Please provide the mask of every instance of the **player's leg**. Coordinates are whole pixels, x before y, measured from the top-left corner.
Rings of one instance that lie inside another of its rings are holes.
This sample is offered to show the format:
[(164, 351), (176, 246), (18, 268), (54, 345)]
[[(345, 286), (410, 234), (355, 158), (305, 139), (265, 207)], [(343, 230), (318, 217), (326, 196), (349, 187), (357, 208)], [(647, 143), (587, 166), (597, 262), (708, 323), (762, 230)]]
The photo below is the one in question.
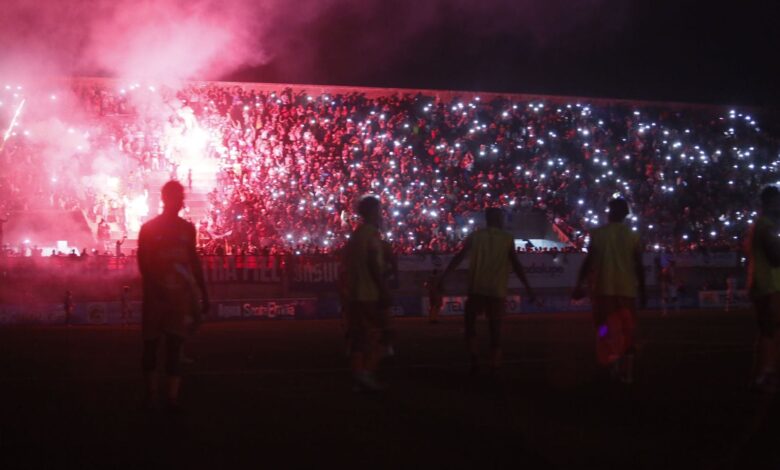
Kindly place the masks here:
[(597, 361), (604, 373), (608, 373), (611, 380), (617, 380), (621, 379), (624, 366), (625, 340), (623, 336), (624, 332), (619, 297), (611, 296), (598, 296), (593, 298), (593, 308), (594, 322), (596, 329), (596, 353)]
[(165, 337), (166, 361), (167, 386), (166, 397), (169, 405), (174, 406), (178, 405), (178, 400), (181, 381), (181, 357), (184, 338), (176, 335), (168, 334)]
[(156, 369), (157, 361), (157, 352), (159, 344), (159, 339), (153, 339), (149, 340), (144, 340), (142, 356), (142, 367), (145, 385), (145, 401), (147, 405), (151, 405), (157, 400), (158, 394), (158, 385)]
[(361, 311), (362, 307), (362, 303), (358, 302), (351, 302), (345, 313), (347, 316), (347, 337), (351, 368), (354, 376), (366, 370), (365, 359), (365, 352), (367, 339), (365, 338), (366, 334)]
[(668, 313), (668, 305), (669, 291), (668, 293), (669, 285), (666, 276), (663, 274), (661, 274), (660, 281), (661, 298), (662, 312), (662, 316), (666, 316)]
[(365, 318), (367, 322), (367, 339), (366, 362), (366, 370), (372, 374), (375, 374), (381, 360), (385, 356), (386, 347), (384, 340), (389, 338), (389, 308), (382, 308), (375, 302), (366, 302), (365, 311)]
[(502, 353), (500, 345), (502, 320), (505, 312), (506, 298), (488, 298), (486, 301), (486, 315), (488, 320), (490, 337), (490, 367), (494, 370), (500, 367), (502, 357)]
[(352, 302), (348, 310), (349, 317), (350, 345), (351, 356), (350, 361), (356, 391), (376, 392), (383, 389), (374, 376), (374, 371), (378, 363), (378, 357), (382, 357), (379, 348), (379, 332), (375, 318), (377, 314), (377, 302)]
[(476, 295), (469, 295), (464, 306), (464, 331), (467, 350), (470, 358), (472, 372), (476, 371), (478, 367), (478, 346), (476, 338), (476, 319), (480, 311), (484, 309), (482, 296)]
[(376, 307), (378, 310), (376, 320), (377, 327), (379, 335), (378, 342), (380, 349), (379, 359), (386, 357), (392, 356), (395, 354), (394, 345), (394, 331), (392, 328), (392, 314), (389, 306)]
[(439, 315), (441, 308), (441, 304), (438, 300), (433, 297), (429, 297), (429, 323), (438, 323)]
[(621, 303), (619, 313), (622, 331), (623, 345), (623, 353), (621, 359), (620, 379), (625, 383), (633, 383), (634, 379), (634, 368), (636, 353), (635, 334), (636, 336), (636, 299), (632, 298), (621, 298), (620, 303)]
[(777, 331), (780, 303), (780, 295), (774, 294), (759, 298), (755, 301), (758, 329), (758, 333), (754, 371), (751, 385), (758, 388), (772, 388), (775, 377), (778, 352), (778, 338)]

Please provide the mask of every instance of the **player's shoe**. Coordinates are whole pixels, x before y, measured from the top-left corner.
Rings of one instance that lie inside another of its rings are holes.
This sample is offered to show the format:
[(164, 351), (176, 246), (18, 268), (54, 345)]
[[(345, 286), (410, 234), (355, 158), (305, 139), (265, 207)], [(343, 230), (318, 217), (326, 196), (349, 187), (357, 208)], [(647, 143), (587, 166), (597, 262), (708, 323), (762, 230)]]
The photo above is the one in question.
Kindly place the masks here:
[(375, 393), (380, 392), (386, 389), (385, 385), (379, 383), (376, 379), (373, 373), (365, 371), (361, 372), (358, 372), (353, 375), (354, 382), (353, 391), (360, 393)]
[(768, 394), (773, 394), (777, 392), (778, 384), (778, 376), (774, 373), (762, 373), (751, 381), (749, 387), (751, 391)]
[(184, 365), (191, 365), (195, 364), (195, 360), (189, 357), (182, 353), (180, 357), (180, 362)]
[(170, 416), (181, 416), (184, 412), (183, 408), (178, 401), (166, 401), (164, 409), (165, 413)]

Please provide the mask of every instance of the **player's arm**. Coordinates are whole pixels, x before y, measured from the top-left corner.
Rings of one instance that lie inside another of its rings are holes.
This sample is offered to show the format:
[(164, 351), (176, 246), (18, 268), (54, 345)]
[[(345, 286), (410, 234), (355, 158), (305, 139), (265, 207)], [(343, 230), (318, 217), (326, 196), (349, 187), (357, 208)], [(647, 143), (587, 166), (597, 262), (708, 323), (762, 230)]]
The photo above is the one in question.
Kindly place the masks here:
[(452, 258), (450, 262), (441, 275), (439, 279), (437, 284), (441, 285), (446, 277), (460, 265), (465, 258), (468, 252), (471, 248), (472, 242), (472, 237), (470, 234), (465, 240), (463, 246), (459, 252)]
[(520, 262), (514, 249), (514, 247), (510, 247), (508, 251), (508, 256), (513, 270), (517, 276), (520, 280), (526, 290), (530, 301), (533, 302), (536, 300), (535, 294), (527, 279), (522, 265)]
[(372, 279), (379, 288), (380, 294), (380, 299), (389, 299), (390, 296), (385, 274), (382, 270), (379, 261), (380, 258), (383, 254), (383, 248), (380, 241), (377, 239), (369, 241), (367, 261), (366, 260), (369, 273)]
[(590, 274), (593, 266), (593, 252), (592, 247), (587, 254), (581, 266), (579, 271), (577, 280), (574, 291), (572, 294), (572, 298), (577, 299), (582, 299), (585, 295), (584, 285), (587, 278)]
[(201, 312), (197, 312), (199, 316), (195, 319), (200, 321), (200, 315), (206, 316), (210, 308), (209, 301), (209, 297), (203, 272), (201, 261), (197, 253), (196, 244), (195, 230), (194, 226), (191, 226), (191, 235), (189, 239), (187, 248), (191, 271), (201, 292), (202, 298), (202, 307)]
[(772, 267), (780, 267), (780, 238), (770, 225), (762, 224), (757, 233), (758, 240), (769, 262)]
[(138, 267), (142, 277), (142, 278), (147, 279), (150, 274), (150, 268), (147, 237), (145, 227), (142, 226), (139, 232), (139, 236), (137, 245), (137, 254), (136, 252)]
[(643, 263), (642, 248), (642, 243), (637, 243), (633, 253), (634, 260), (635, 274), (637, 279), (639, 299), (641, 307), (645, 307), (647, 303), (646, 291), (645, 274)]

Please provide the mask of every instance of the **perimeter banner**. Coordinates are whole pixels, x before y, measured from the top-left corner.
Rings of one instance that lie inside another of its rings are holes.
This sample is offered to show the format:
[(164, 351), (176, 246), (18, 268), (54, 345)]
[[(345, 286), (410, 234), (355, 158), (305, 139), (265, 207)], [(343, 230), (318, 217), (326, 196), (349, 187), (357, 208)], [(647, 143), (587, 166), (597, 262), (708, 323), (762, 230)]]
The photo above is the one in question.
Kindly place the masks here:
[(710, 290), (698, 292), (698, 304), (700, 308), (722, 308), (728, 306), (731, 308), (746, 308), (751, 306), (751, 301), (747, 291), (743, 289), (731, 292), (724, 290)]
[(201, 259), (204, 275), (208, 284), (216, 284), (245, 283), (264, 284), (280, 284), (284, 276), (282, 258), (271, 256), (208, 256)]
[(318, 317), (317, 298), (286, 298), (278, 299), (231, 300), (215, 302), (212, 306), (214, 316), (218, 319), (226, 320), (237, 319), (301, 319), (314, 318)]
[(290, 277), (289, 284), (292, 289), (304, 291), (312, 291), (335, 290), (338, 284), (340, 269), (340, 262), (338, 257), (334, 256), (326, 256), (289, 256), (286, 264), (287, 270)]

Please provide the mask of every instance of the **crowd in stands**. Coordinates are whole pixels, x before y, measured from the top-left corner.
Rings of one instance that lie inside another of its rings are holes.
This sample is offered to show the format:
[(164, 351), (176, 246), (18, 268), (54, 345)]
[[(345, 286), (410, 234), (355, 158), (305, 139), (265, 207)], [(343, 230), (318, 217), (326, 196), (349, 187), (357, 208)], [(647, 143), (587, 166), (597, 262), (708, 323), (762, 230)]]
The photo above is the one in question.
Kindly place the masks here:
[[(755, 116), (727, 108), (641, 105), (628, 103), (592, 104), (585, 100), (565, 99), (522, 101), (511, 98), (467, 96), (442, 100), (423, 94), (369, 97), (358, 92), (342, 94), (310, 94), (285, 88), (274, 92), (227, 84), (189, 84), (178, 90), (134, 86), (123, 89), (109, 82), (73, 85), (77, 102), (92, 122), (84, 149), (57, 163), (63, 168), (40, 171), (48, 148), (23, 135), (24, 118), (0, 153), (0, 197), (5, 210), (24, 210), (43, 205), (52, 208), (84, 210), (93, 221), (108, 220), (131, 232), (124, 213), (132, 196), (157, 191), (150, 183), (161, 174), (174, 176), (191, 185), (176, 138), (204, 140), (197, 149), (204, 161), (215, 161), (216, 177), (209, 191), (209, 209), (193, 221), (199, 228), (201, 249), (209, 253), (317, 253), (334, 251), (344, 244), (356, 220), (353, 203), (364, 193), (380, 195), (384, 210), (384, 236), (397, 253), (452, 252), (479, 223), (483, 208), (496, 205), (521, 215), (526, 211), (542, 211), (560, 232), (570, 251), (586, 247), (589, 229), (606, 221), (606, 201), (618, 194), (629, 199), (633, 212), (628, 221), (651, 250), (736, 250), (755, 215), (756, 197), (762, 185), (778, 181), (778, 140), (761, 128)], [(84, 178), (53, 184), (55, 174), (86, 174), (97, 153), (115, 159), (118, 190), (106, 192), (101, 184), (87, 185)], [(6, 126), (6, 109), (0, 108), (0, 125)]]

